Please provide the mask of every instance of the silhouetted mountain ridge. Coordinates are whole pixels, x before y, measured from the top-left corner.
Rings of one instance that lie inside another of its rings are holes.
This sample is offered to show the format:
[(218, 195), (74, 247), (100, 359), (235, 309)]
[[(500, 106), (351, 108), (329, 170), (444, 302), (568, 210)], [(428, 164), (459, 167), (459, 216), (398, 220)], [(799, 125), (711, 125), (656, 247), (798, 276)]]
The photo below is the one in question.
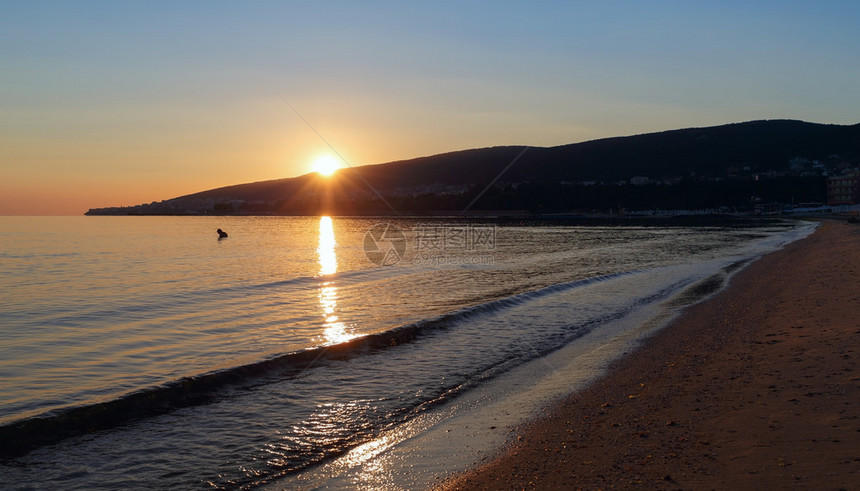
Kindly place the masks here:
[[(497, 188), (525, 183), (612, 184), (636, 178), (659, 181), (743, 179), (745, 175), (768, 171), (787, 171), (792, 159), (820, 160), (827, 159), (856, 164), (860, 155), (860, 125), (830, 125), (791, 120), (761, 120), (710, 127), (680, 129), (622, 137), (614, 137), (552, 147), (503, 146), (463, 150), (399, 161), (342, 169), (332, 182), (338, 211), (350, 211), (349, 202), (356, 203), (355, 209), (383, 211), (382, 201), (407, 196), (433, 195), (435, 200), (425, 202), (419, 207), (455, 208), (498, 178)], [(320, 208), (319, 202), (325, 182), (314, 173), (303, 176), (224, 187), (138, 207), (90, 210), (90, 214), (131, 212), (144, 213), (227, 212), (301, 214)], [(401, 199), (399, 204), (407, 209), (417, 208)], [(493, 206), (505, 206), (505, 201), (496, 199)], [(223, 204), (221, 209), (212, 208), (217, 203)], [(459, 195), (455, 204), (450, 197)]]

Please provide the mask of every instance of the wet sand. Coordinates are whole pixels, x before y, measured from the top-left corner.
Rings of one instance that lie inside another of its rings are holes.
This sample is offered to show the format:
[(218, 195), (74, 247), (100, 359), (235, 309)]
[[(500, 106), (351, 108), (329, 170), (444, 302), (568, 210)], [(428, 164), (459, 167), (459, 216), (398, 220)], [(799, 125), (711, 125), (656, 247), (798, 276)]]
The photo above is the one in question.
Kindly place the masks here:
[(610, 489), (614, 488), (671, 489), (860, 489), (860, 262), (860, 226), (828, 220), (811, 236), (764, 257), (734, 276), (729, 287), (709, 300), (686, 310), (679, 318), (644, 343), (642, 348), (612, 365), (606, 376), (550, 409), (540, 420), (521, 426), (515, 444), (489, 463), (446, 482), (447, 489)]

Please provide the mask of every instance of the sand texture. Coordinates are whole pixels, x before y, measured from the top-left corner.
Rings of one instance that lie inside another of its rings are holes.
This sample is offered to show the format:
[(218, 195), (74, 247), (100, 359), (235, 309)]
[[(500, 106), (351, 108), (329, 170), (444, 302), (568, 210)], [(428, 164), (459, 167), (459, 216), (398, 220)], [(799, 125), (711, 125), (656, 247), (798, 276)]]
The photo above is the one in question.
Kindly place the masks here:
[(494, 461), (447, 482), (448, 489), (783, 489), (860, 489), (860, 350), (860, 226), (828, 220), (811, 236), (764, 257), (733, 277), (730, 286), (712, 299), (687, 309), (677, 320), (645, 342), (642, 348), (614, 364), (606, 376), (549, 410), (544, 418), (521, 427), (515, 444)]

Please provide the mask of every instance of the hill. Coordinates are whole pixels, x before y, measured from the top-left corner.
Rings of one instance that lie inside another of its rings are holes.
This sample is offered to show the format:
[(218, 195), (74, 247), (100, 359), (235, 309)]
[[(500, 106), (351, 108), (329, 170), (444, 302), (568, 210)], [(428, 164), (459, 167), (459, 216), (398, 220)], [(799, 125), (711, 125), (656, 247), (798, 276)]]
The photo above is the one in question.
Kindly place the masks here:
[(750, 205), (750, 197), (767, 200), (824, 201), (824, 176), (857, 166), (860, 161), (860, 125), (828, 125), (789, 120), (769, 120), (602, 139), (552, 147), (525, 147), (507, 146), (465, 150), (418, 158), (340, 170), (330, 181), (312, 173), (300, 177), (229, 186), (136, 207), (91, 209), (87, 214), (320, 214), (375, 214), (456, 212), (468, 208), (472, 210), (529, 210), (533, 212), (555, 212), (597, 208), (644, 207), (683, 208)]

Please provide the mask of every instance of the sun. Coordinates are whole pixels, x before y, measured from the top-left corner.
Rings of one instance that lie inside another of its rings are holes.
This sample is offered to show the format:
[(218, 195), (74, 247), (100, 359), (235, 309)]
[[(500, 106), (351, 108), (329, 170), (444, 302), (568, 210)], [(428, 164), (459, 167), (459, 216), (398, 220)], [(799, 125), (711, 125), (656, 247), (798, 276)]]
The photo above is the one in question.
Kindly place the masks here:
[(340, 161), (331, 155), (321, 155), (314, 160), (313, 165), (313, 170), (323, 176), (330, 176), (336, 172), (340, 167), (341, 169)]

